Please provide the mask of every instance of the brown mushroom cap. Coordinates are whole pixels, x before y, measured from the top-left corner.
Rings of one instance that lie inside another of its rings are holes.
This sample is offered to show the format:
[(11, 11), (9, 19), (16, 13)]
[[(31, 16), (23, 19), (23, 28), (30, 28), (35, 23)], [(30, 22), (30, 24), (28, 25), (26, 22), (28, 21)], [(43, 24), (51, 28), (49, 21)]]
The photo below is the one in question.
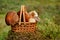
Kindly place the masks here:
[(13, 25), (17, 23), (18, 21), (18, 16), (16, 12), (14, 11), (9, 11), (6, 16), (5, 19), (6, 24), (9, 25)]

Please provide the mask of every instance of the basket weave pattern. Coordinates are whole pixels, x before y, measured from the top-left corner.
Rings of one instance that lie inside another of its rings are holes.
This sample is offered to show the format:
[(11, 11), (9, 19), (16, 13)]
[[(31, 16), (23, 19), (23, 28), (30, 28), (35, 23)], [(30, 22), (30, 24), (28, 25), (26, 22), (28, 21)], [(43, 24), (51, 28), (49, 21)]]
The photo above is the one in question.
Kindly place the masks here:
[(23, 23), (22, 21), (20, 25), (16, 25), (13, 27), (11, 27), (12, 31), (17, 32), (34, 32), (35, 30), (36, 23), (32, 23), (26, 22), (24, 25), (24, 21)]

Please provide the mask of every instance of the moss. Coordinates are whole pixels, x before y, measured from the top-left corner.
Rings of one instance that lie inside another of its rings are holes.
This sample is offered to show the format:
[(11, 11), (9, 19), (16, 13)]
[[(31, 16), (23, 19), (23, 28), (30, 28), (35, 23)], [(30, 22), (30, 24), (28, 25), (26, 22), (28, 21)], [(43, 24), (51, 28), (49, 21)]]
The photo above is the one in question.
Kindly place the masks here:
[(26, 32), (22, 32), (24, 33), (18, 32), (9, 31), (8, 35), (7, 40), (50, 40), (50, 39), (45, 37), (40, 31), (41, 30), (35, 29), (37, 30), (33, 33), (29, 32), (30, 33)]

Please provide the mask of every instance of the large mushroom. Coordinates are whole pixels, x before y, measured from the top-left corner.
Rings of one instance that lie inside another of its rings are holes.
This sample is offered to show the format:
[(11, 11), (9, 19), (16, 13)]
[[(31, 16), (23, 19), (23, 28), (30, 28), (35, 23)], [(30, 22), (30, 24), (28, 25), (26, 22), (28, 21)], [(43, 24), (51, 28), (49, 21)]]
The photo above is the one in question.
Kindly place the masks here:
[(13, 26), (17, 23), (19, 18), (18, 17), (17, 13), (14, 11), (10, 11), (8, 12), (7, 13), (7, 14), (5, 18), (5, 21), (7, 25), (9, 25)]

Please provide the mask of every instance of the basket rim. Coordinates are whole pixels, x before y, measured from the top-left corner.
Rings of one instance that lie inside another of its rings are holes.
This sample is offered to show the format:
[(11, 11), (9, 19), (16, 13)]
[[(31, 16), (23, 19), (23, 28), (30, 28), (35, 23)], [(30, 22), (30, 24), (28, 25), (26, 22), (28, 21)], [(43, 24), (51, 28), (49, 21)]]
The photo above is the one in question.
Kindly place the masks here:
[(37, 23), (35, 22), (19, 22), (22, 23)]

